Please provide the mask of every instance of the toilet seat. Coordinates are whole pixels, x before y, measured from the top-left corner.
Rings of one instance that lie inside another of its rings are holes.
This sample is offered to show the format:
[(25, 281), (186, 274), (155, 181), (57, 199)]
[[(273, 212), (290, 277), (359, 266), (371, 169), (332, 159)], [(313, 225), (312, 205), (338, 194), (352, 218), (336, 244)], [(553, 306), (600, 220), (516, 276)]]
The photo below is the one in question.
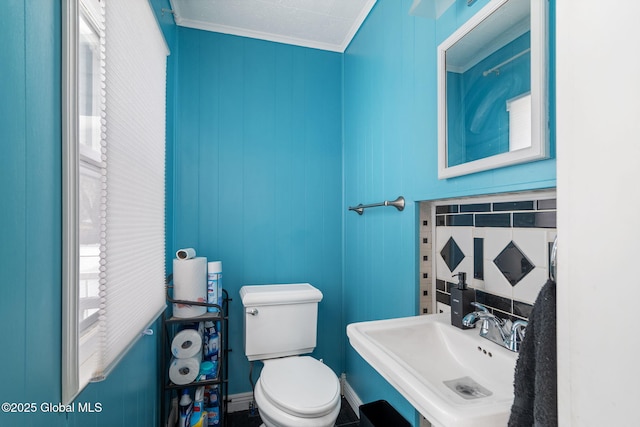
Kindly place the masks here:
[(309, 356), (296, 356), (277, 359), (265, 360), (259, 381), (265, 396), (274, 406), (287, 413), (296, 416), (306, 418), (320, 417), (334, 411), (340, 400), (340, 387), (338, 378), (330, 368), (321, 362)]

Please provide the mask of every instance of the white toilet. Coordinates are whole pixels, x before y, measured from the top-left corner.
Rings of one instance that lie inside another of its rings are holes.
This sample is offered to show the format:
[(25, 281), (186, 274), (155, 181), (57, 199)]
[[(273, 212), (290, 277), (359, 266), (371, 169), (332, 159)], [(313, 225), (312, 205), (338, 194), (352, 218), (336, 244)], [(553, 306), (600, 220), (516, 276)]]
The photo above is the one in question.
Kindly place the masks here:
[(316, 345), (318, 303), (322, 298), (322, 293), (309, 284), (284, 284), (280, 285), (259, 285), (242, 287), (240, 293), (245, 312), (244, 321), (245, 353), (249, 361), (259, 360), (265, 363), (254, 390), (255, 398), (262, 421), (266, 427), (333, 427), (340, 410), (340, 383), (333, 370), (321, 362), (309, 356), (301, 356), (313, 351)]

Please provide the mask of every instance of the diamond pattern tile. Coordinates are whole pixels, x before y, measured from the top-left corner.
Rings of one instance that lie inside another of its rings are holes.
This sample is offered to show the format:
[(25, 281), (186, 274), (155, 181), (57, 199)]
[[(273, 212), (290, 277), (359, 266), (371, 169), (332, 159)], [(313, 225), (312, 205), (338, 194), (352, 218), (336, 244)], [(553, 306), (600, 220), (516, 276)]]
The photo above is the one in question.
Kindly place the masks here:
[(452, 237), (451, 236), (444, 246), (440, 253), (447, 266), (452, 273), (460, 263), (464, 259), (465, 255)]
[(493, 262), (511, 285), (514, 286), (518, 284), (528, 273), (532, 271), (535, 267), (521, 250), (520, 250), (512, 240), (498, 255)]

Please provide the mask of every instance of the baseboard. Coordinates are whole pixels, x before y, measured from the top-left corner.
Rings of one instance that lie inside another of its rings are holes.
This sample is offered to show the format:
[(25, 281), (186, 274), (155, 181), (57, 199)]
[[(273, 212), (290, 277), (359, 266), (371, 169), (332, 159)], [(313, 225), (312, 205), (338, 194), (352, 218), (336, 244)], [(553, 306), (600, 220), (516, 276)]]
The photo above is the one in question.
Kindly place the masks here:
[(246, 392), (230, 395), (228, 397), (227, 412), (231, 413), (234, 412), (238, 412), (242, 411), (249, 410), (249, 406), (253, 399), (253, 392)]
[(349, 404), (354, 412), (358, 417), (360, 416), (359, 412), (359, 408), (363, 403), (361, 399), (358, 396), (355, 391), (350, 385), (346, 379), (346, 377), (343, 373), (343, 376), (341, 376), (342, 388), (343, 395), (345, 399)]

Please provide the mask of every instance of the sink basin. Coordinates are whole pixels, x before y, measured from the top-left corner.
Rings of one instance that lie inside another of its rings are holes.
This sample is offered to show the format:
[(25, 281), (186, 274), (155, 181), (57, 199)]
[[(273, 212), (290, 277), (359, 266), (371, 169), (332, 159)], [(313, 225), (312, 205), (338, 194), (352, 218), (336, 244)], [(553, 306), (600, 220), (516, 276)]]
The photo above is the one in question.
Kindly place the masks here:
[(479, 336), (478, 329), (461, 330), (450, 325), (450, 313), (354, 323), (347, 326), (347, 334), (354, 349), (393, 386), (424, 416), (435, 426), (450, 427), (498, 427), (507, 425), (513, 398), (513, 380), (517, 354)]

